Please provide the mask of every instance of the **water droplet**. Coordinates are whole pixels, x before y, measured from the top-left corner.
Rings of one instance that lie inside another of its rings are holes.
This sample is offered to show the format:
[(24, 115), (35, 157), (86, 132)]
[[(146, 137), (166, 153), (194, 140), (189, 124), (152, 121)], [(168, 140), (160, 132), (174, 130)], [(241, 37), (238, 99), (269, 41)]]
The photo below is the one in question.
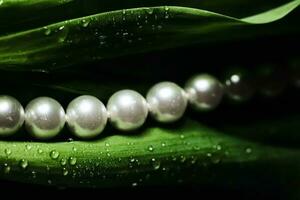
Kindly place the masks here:
[(69, 157), (69, 164), (74, 166), (75, 164), (76, 166), (77, 159), (74, 157)]
[(11, 168), (6, 162), (4, 165), (4, 173), (6, 174), (10, 173), (11, 169)]
[(75, 153), (77, 150), (77, 148), (76, 147), (72, 147), (72, 149)]
[(105, 154), (109, 157), (112, 155), (109, 153)]
[(62, 166), (65, 166), (67, 164), (67, 160), (64, 158), (62, 158), (60, 162)]
[(161, 144), (162, 147), (165, 147), (166, 145), (165, 141), (164, 143), (163, 141)]
[(19, 163), (19, 165), (22, 169), (26, 169), (28, 166), (28, 161), (24, 159), (21, 159)]
[(44, 30), (45, 28), (44, 34), (47, 36), (49, 36), (51, 33), (52, 32), (50, 28), (45, 27)]
[(148, 146), (148, 151), (153, 152), (154, 151), (154, 147), (151, 145)]
[(165, 8), (165, 11), (169, 11), (169, 7), (165, 6), (164, 10)]
[(43, 150), (39, 148), (37, 151), (40, 155), (41, 154), (43, 153)]
[(130, 160), (131, 163), (135, 162), (135, 160), (136, 159), (132, 158)]
[(63, 168), (63, 175), (66, 176), (67, 176), (69, 172), (68, 171), (66, 168)]
[(12, 151), (10, 149), (6, 148), (4, 151), (7, 156), (11, 155)]
[(90, 21), (88, 20), (83, 19), (82, 22), (82, 26), (85, 28), (89, 26)]
[(132, 182), (132, 187), (135, 187), (139, 185), (137, 184), (139, 183), (135, 182), (133, 184)]
[(217, 157), (213, 157), (215, 158), (212, 158), (212, 162), (213, 164), (217, 164), (220, 163), (221, 159)]
[(247, 154), (251, 154), (252, 153), (252, 149), (249, 147), (245, 149), (245, 151)]
[(172, 161), (175, 161), (173, 162), (177, 161), (177, 157), (176, 156), (172, 156)]
[(65, 27), (66, 26), (61, 26), (60, 25), (59, 30), (63, 30)]
[(50, 153), (50, 157), (55, 160), (56, 159), (59, 157), (59, 152), (55, 150), (52, 150)]
[(126, 10), (124, 9), (123, 8), (122, 13), (123, 15), (122, 20), (125, 21), (126, 21)]
[(191, 158), (191, 164), (195, 164), (197, 162), (197, 158), (193, 156)]
[(208, 156), (206, 157), (212, 157), (212, 154), (210, 153), (205, 154)]
[(216, 149), (219, 151), (222, 150), (222, 146), (220, 145), (216, 145)]
[(153, 13), (153, 8), (147, 8), (146, 10), (149, 15), (152, 15)]
[(160, 162), (158, 161), (154, 158), (152, 158), (151, 161), (152, 165), (154, 170), (158, 170), (160, 167)]
[(106, 142), (105, 145), (107, 147), (111, 146), (110, 145), (110, 144)]
[(71, 143), (72, 142), (75, 140), (72, 138), (68, 138), (67, 141)]
[(181, 155), (180, 158), (180, 162), (183, 163), (186, 161), (186, 157), (183, 155)]
[(50, 186), (52, 184), (52, 180), (49, 179), (47, 182)]
[(185, 137), (185, 136), (181, 134), (180, 137), (182, 139), (186, 138)]
[(199, 146), (195, 146), (194, 145), (193, 150), (198, 151), (201, 149)]
[(31, 150), (32, 148), (33, 147), (29, 144), (26, 144), (25, 146), (27, 150)]

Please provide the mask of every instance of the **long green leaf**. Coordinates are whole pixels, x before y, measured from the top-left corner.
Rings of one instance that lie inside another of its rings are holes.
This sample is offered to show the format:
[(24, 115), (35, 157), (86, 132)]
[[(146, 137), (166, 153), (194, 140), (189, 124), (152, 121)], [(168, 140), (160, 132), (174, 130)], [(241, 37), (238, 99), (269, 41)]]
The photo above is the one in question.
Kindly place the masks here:
[[(213, 40), (227, 39), (229, 37), (225, 33), (235, 30), (240, 27), (252, 25), (261, 24), (274, 21), (283, 17), (294, 9), (300, 4), (300, 0), (295, 1), (264, 13), (244, 19), (238, 19), (202, 10), (180, 7), (167, 7), (139, 8), (120, 11), (114, 11), (71, 20), (66, 21), (40, 28), (0, 37), (0, 68), (7, 69), (11, 68), (24, 70), (35, 68), (52, 69), (50, 68), (64, 67), (77, 64), (134, 53), (168, 48), (190, 44), (203, 43)], [(261, 18), (267, 16), (267, 20)], [(221, 31), (225, 35), (220, 35)]]
[(288, 0), (262, 1), (258, 0), (217, 0), (213, 1), (207, 0), (198, 1), (190, 0), (150, 0), (146, 1), (136, 0), (104, 0), (100, 1), (96, 0), (43, 0), (45, 1), (37, 0), (2, 0), (0, 4), (0, 34), (27, 29), (30, 27), (32, 28), (60, 21), (94, 14), (102, 12), (124, 9), (142, 7), (167, 6), (178, 6), (198, 8), (235, 16), (245, 16), (253, 14), (256, 12), (263, 11), (288, 2)]
[[(262, 180), (277, 181), (276, 184), (287, 181), (289, 177), (299, 174), (299, 151), (290, 150), (282, 148), (276, 148), (235, 138), (208, 128), (196, 122), (189, 120), (173, 127), (155, 127), (149, 128), (137, 135), (123, 135), (107, 136), (97, 141), (83, 141), (42, 143), (34, 142), (0, 142), (0, 153), (1, 177), (10, 180), (42, 184), (84, 187), (104, 187), (157, 184), (200, 183), (204, 184), (213, 183), (225, 185), (231, 182), (242, 184), (256, 184)], [(263, 174), (261, 178), (256, 177), (261, 173)], [(288, 168), (288, 171), (280, 171)]]

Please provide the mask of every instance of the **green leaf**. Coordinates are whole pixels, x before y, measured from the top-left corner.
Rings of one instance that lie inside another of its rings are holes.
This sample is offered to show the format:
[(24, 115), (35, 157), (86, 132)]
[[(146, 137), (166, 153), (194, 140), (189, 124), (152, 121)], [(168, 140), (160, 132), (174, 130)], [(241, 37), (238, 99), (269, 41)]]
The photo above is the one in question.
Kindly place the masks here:
[(203, 9), (230, 15), (241, 17), (264, 11), (288, 2), (288, 0), (262, 1), (258, 0), (245, 0), (241, 1), (235, 0), (217, 0), (213, 1), (207, 0), (198, 1), (190, 0), (149, 0), (145, 1), (137, 0), (104, 0), (100, 1), (96, 0), (42, 0), (2, 0), (0, 7), (0, 33), (9, 33), (45, 25), (68, 19), (76, 18), (99, 13), (104, 12), (123, 9), (143, 7), (166, 6), (179, 6)]
[(0, 155), (1, 177), (8, 180), (44, 184), (86, 187), (111, 187), (129, 185), (169, 184), (188, 183), (199, 183), (204, 184), (213, 183), (223, 185), (231, 183), (240, 184), (256, 184), (263, 180), (267, 180), (266, 184), (273, 183), (280, 184), (299, 174), (299, 151), (265, 145), (237, 138), (206, 127), (192, 120), (188, 120), (171, 127), (154, 126), (146, 129), (138, 134), (105, 136), (96, 141), (53, 142), (49, 143), (29, 142), (18, 142), (14, 141), (0, 142)]
[[(113, 11), (65, 21), (43, 27), (16, 33), (0, 37), (0, 68), (6, 69), (30, 70), (35, 68), (42, 69), (51, 69), (63, 67), (109, 58), (141, 52), (145, 52), (176, 47), (191, 44), (204, 44), (214, 41), (222, 41), (241, 37), (244, 34), (227, 34), (236, 32), (240, 27), (244, 31), (249, 33), (250, 27), (255, 27), (259, 28), (260, 24), (269, 23), (280, 19), (289, 13), (300, 4), (300, 0), (295, 0), (289, 3), (264, 13), (241, 19), (236, 18), (202, 10), (183, 7), (161, 7), (141, 8)], [(256, 35), (252, 31), (252, 36)]]

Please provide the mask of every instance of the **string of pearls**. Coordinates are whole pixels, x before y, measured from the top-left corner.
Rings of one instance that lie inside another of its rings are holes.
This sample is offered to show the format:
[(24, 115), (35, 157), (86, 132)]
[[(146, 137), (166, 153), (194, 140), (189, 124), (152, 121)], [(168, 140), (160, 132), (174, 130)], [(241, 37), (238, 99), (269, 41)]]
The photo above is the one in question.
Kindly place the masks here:
[(109, 99), (106, 108), (100, 100), (95, 97), (86, 95), (77, 97), (70, 102), (65, 112), (60, 103), (53, 99), (48, 97), (40, 97), (33, 100), (28, 104), (24, 110), (22, 106), (15, 98), (8, 96), (0, 96), (0, 136), (8, 136), (13, 134), (19, 130), (24, 123), (27, 130), (34, 138), (41, 139), (49, 139), (58, 135), (66, 123), (71, 133), (78, 137), (83, 139), (96, 137), (103, 131), (108, 121), (117, 129), (123, 131), (129, 131), (137, 129), (143, 125), (149, 113), (157, 122), (168, 123), (181, 119), (187, 107), (188, 103), (197, 111), (209, 111), (214, 109), (220, 104), (225, 92), (233, 99), (238, 100), (251, 97), (248, 93), (243, 94), (238, 91), (236, 86), (242, 83), (238, 75), (233, 76), (223, 84), (213, 76), (206, 74), (201, 74), (193, 77), (188, 81), (183, 89), (176, 84), (171, 82), (162, 82), (155, 85), (149, 90), (145, 98), (138, 93), (132, 90), (121, 90), (112, 95)]

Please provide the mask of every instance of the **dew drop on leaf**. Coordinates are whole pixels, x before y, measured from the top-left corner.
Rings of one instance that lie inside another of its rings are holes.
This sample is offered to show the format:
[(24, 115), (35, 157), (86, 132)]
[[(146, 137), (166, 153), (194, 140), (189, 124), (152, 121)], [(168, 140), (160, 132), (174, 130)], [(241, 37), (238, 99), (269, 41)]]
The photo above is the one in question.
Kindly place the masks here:
[(37, 152), (40, 154), (44, 153), (43, 152), (43, 150), (39, 148), (38, 148)]
[(22, 159), (19, 161), (19, 165), (22, 169), (26, 169), (28, 166), (28, 161), (24, 159)]
[(69, 164), (73, 166), (76, 165), (77, 161), (78, 160), (74, 157), (69, 157)]
[(35, 179), (36, 177), (36, 171), (32, 171), (31, 174), (32, 174), (32, 178)]
[(220, 145), (216, 145), (216, 149), (219, 151), (222, 150), (222, 146)]
[(151, 145), (149, 145), (147, 149), (149, 150), (147, 151), (153, 152), (154, 151), (154, 147)]
[(45, 28), (44, 34), (47, 36), (49, 36), (52, 32), (50, 28), (45, 27), (44, 30)]
[(27, 144), (25, 145), (26, 149), (27, 150), (31, 150), (32, 148), (33, 147), (29, 144)]
[(67, 160), (64, 158), (62, 158), (60, 162), (62, 166), (65, 166), (67, 164)]
[(7, 156), (11, 155), (12, 151), (10, 149), (6, 148), (4, 151)]
[(90, 21), (88, 20), (83, 19), (82, 22), (82, 26), (85, 28), (89, 26)]
[(68, 171), (66, 168), (63, 168), (63, 176), (67, 176), (69, 172)]
[(135, 182), (133, 184), (132, 182), (132, 187), (137, 187), (139, 185), (137, 184), (139, 183)]
[(66, 26), (61, 26), (60, 25), (59, 30), (63, 30), (65, 27)]
[(6, 174), (10, 173), (11, 169), (11, 168), (6, 162), (4, 165), (4, 173)]
[(183, 163), (186, 161), (186, 157), (183, 155), (181, 155), (180, 158), (180, 162)]
[(60, 155), (58, 151), (54, 150), (53, 149), (50, 153), (50, 157), (55, 160), (60, 156), (58, 155)]
[(160, 167), (160, 162), (154, 158), (152, 158), (151, 161), (152, 165), (154, 170), (158, 170)]
[(245, 151), (247, 154), (251, 154), (252, 153), (252, 149), (249, 147), (245, 149)]
[(193, 156), (191, 158), (191, 164), (195, 164), (197, 162), (197, 158)]
[(153, 8), (147, 8), (146, 10), (149, 15), (152, 15), (153, 13)]

